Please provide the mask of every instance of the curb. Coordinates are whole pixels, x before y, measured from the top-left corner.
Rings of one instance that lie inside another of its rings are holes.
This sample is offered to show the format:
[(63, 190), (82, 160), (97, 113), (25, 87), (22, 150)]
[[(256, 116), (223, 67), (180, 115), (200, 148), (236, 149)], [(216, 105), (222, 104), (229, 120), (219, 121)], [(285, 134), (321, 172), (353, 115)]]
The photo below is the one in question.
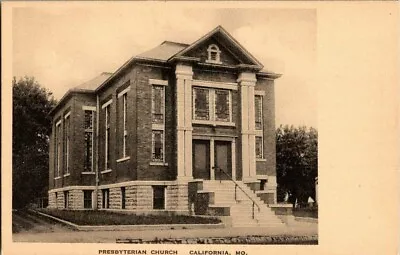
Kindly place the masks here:
[(295, 217), (295, 220), (298, 221), (305, 222), (318, 223), (318, 218), (304, 217)]
[(32, 210), (33, 212), (60, 222), (70, 226), (77, 230), (82, 231), (119, 231), (124, 230), (128, 231), (129, 230), (133, 231), (144, 230), (160, 230), (183, 229), (206, 229), (225, 228), (225, 223), (211, 224), (174, 224), (152, 225), (101, 225), (97, 226), (89, 225), (78, 225), (68, 221), (46, 214), (38, 211)]

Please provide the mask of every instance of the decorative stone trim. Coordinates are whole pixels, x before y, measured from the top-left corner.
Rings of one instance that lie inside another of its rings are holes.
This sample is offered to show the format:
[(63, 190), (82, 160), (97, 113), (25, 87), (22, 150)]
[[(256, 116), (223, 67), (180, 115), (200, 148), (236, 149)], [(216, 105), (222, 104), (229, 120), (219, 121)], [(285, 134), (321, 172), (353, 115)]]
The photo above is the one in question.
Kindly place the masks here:
[(54, 178), (56, 180), (61, 179), (61, 176), (58, 176)]
[(152, 166), (168, 166), (168, 163), (164, 162), (150, 162), (149, 164)]
[(234, 122), (226, 122), (220, 121), (204, 120), (192, 120), (192, 123), (195, 124), (205, 125), (220, 126), (229, 126), (233, 127), (236, 126)]
[(168, 80), (151, 79), (150, 79), (149, 80), (149, 84), (151, 85), (155, 85), (168, 86)]
[(95, 175), (95, 172), (81, 172), (82, 175)]
[(63, 177), (67, 177), (70, 176), (70, 173), (66, 173), (68, 174), (64, 174)]
[(112, 103), (112, 99), (110, 99), (110, 100), (103, 104), (101, 108), (104, 109), (105, 108)]
[(97, 187), (93, 186), (69, 186), (65, 187), (59, 188), (49, 190), (48, 193), (51, 193), (63, 191), (76, 190), (93, 190)]
[(256, 90), (255, 89), (254, 94), (260, 96), (265, 96), (266, 95), (265, 91)]
[(66, 119), (70, 116), (71, 112), (70, 110), (69, 112), (64, 115), (64, 119)]
[(219, 89), (238, 90), (238, 85), (237, 83), (223, 82), (218, 82), (199, 80), (193, 80), (192, 83), (193, 86), (204, 87), (215, 88)]
[(82, 110), (95, 111), (97, 110), (95, 106), (82, 106)]
[(100, 172), (102, 174), (109, 173), (113, 170), (109, 169), (106, 169), (108, 170), (104, 170)]
[(117, 163), (126, 161), (130, 159), (129, 155), (128, 157), (121, 158), (115, 161), (117, 162)]
[(117, 96), (118, 98), (122, 96), (127, 93), (130, 89), (130, 86), (129, 86), (123, 90), (120, 92), (119, 92)]

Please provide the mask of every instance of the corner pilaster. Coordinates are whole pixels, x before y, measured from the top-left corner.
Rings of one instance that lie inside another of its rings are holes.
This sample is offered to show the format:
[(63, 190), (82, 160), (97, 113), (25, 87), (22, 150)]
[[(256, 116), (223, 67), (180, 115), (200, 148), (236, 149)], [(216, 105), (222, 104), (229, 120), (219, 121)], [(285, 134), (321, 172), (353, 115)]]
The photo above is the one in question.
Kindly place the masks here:
[(192, 66), (186, 64), (178, 63), (175, 70), (176, 78), (176, 92), (177, 114), (177, 179), (182, 181), (185, 180), (189, 180), (193, 179), (192, 170), (192, 110), (192, 81), (193, 77)]
[(256, 181), (256, 167), (255, 144), (255, 124), (254, 89), (257, 81), (255, 73), (243, 72), (239, 74), (237, 81), (240, 87), (241, 101), (241, 121), (242, 157), (242, 161), (243, 181)]

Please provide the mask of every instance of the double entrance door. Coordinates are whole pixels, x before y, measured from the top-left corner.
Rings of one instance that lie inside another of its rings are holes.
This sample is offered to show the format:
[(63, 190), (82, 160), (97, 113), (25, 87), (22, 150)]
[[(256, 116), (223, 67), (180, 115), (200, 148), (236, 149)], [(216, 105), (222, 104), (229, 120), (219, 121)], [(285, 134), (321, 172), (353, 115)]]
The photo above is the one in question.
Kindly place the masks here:
[[(193, 151), (193, 176), (195, 179), (216, 180), (226, 180), (232, 178), (232, 141), (205, 140), (193, 140)], [(225, 173), (222, 172), (218, 169), (222, 169)]]

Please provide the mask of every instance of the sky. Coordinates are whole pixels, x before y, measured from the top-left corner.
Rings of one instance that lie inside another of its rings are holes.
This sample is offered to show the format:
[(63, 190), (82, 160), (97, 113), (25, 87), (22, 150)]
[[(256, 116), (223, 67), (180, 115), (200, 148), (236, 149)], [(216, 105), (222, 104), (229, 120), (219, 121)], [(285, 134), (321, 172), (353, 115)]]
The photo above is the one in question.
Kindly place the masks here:
[(95, 5), (76, 6), (71, 5), (13, 9), (13, 59), (12, 63), (13, 77), (32, 76), (42, 85), (52, 91), (56, 99), (60, 99), (68, 89), (79, 85), (105, 71), (113, 72), (131, 57), (154, 47), (166, 40), (188, 43), (193, 42), (220, 24), (264, 65), (264, 69), (283, 74), (275, 83), (276, 113), (276, 126), (289, 124), (297, 126), (304, 125), (317, 128), (317, 98), (318, 88), (315, 79), (317, 55), (316, 48), (317, 18), (315, 9), (281, 9), (215, 8), (205, 7), (201, 9), (188, 6), (171, 5), (167, 3), (158, 2), (136, 4), (132, 3), (114, 4), (99, 2)]

